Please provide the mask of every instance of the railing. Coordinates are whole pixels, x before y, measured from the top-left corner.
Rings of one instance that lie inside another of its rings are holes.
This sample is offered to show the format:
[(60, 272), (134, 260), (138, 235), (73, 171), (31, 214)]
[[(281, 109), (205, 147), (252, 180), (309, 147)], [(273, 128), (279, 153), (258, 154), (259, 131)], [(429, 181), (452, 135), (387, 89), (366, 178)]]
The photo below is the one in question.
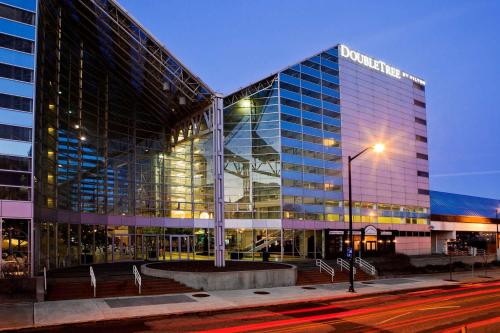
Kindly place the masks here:
[(331, 275), (332, 283), (334, 278), (335, 273), (333, 268), (326, 263), (320, 259), (316, 259), (316, 266), (318, 266), (320, 270), (320, 272), (324, 271), (330, 275)]
[(43, 270), (44, 284), (44, 292), (46, 295), (47, 291), (47, 275), (46, 268), (45, 266)]
[(96, 296), (96, 280), (94, 272), (92, 266), (90, 266), (90, 275), (91, 283), (91, 287), (93, 287), (93, 291), (94, 299)]
[(375, 267), (368, 262), (359, 257), (356, 257), (355, 259), (355, 263), (364, 271), (369, 274), (374, 276), (376, 275), (376, 271)]
[(139, 293), (140, 294), (141, 294), (142, 284), (142, 279), (140, 274), (136, 266), (137, 265), (133, 265), (134, 282), (137, 287), (138, 285)]
[[(340, 267), (341, 271), (344, 269), (348, 271), (350, 270), (350, 266), (349, 262), (341, 258), (337, 258), (337, 265)], [(353, 274), (356, 274), (356, 269), (353, 265)]]

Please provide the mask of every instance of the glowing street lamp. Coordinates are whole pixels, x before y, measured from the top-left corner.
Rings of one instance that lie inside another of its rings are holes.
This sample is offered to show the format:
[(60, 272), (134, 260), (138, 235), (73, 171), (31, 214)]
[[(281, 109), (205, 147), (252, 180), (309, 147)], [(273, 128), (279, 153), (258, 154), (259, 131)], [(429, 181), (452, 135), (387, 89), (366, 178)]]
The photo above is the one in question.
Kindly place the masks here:
[(352, 222), (353, 218), (352, 213), (352, 198), (351, 165), (352, 161), (367, 151), (371, 149), (376, 153), (383, 153), (385, 149), (385, 145), (381, 143), (377, 143), (374, 145), (366, 148), (360, 152), (353, 156), (348, 156), (348, 176), (349, 210), (349, 236), (350, 254), (348, 251), (350, 265), (349, 278), (350, 284), (348, 292), (355, 292), (354, 287), (354, 274), (353, 270), (354, 266), (354, 262), (353, 243), (354, 245), (353, 236), (353, 227)]

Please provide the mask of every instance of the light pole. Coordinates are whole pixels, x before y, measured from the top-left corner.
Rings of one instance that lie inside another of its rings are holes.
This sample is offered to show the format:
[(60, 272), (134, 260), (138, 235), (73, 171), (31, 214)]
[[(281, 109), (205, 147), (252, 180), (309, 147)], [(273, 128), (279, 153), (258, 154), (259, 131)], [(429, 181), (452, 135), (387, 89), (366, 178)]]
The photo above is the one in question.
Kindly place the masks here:
[(498, 230), (499, 222), (499, 216), (500, 208), (497, 208), (496, 211), (496, 217), (495, 221), (496, 225), (496, 240), (495, 238), (496, 250), (495, 248), (496, 253), (498, 252), (499, 244), (498, 238), (499, 228)]
[(372, 149), (377, 153), (382, 153), (385, 149), (385, 145), (378, 143), (373, 146), (365, 148), (365, 149), (353, 156), (348, 156), (348, 182), (349, 204), (349, 236), (350, 252), (348, 248), (349, 262), (350, 267), (349, 272), (349, 282), (350, 280), (349, 292), (355, 292), (354, 287), (354, 274), (353, 270), (354, 264), (354, 250), (353, 231), (353, 227), (352, 223), (353, 219), (352, 214), (352, 198), (351, 165), (352, 161), (370, 149)]

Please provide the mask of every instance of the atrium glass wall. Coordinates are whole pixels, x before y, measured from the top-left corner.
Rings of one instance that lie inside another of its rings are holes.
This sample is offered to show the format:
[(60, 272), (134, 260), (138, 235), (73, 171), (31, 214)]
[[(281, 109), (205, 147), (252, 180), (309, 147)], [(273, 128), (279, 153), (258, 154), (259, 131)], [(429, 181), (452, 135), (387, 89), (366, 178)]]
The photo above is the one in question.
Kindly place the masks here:
[(280, 87), (282, 151), (283, 205), (284, 219), (341, 221), (342, 175), (340, 107), (337, 49), (332, 49), (308, 59), (279, 73)]
[[(36, 215), (38, 227), (39, 266), (57, 267), (130, 258), (158, 257), (163, 254), (158, 249), (163, 249), (166, 226), (193, 228), (193, 219), (208, 219), (213, 217), (212, 133), (209, 122), (200, 121), (195, 128), (179, 124), (189, 122), (189, 116), (201, 113), (211, 105), (211, 99), (202, 88), (198, 89), (199, 94), (190, 99), (183, 94), (165, 67), (145, 45), (153, 47), (150, 38), (133, 21), (119, 28), (109, 15), (121, 15), (120, 23), (129, 19), (109, 2), (68, 1), (48, 0), (41, 3), (38, 67), (36, 154)], [(173, 61), (167, 65), (183, 69)], [(189, 81), (190, 89), (197, 82)]]
[(225, 193), (225, 219), (281, 219), (280, 190), (280, 177), (281, 171), (280, 162), (278, 90), (278, 83), (276, 79), (268, 79), (270, 84), (251, 93), (242, 92), (240, 99), (225, 98), (224, 125)]

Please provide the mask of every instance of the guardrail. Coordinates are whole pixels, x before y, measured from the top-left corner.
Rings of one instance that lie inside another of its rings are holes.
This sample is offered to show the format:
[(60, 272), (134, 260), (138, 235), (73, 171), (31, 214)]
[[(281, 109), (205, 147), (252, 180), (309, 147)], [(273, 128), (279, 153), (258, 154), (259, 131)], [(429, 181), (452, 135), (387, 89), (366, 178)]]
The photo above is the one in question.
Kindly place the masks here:
[(330, 275), (331, 275), (332, 283), (335, 275), (335, 273), (333, 267), (330, 266), (326, 263), (320, 259), (316, 259), (316, 265), (318, 268), (319, 266), (320, 272), (324, 271)]
[(93, 287), (93, 291), (94, 299), (96, 296), (96, 280), (94, 272), (92, 266), (90, 266), (90, 275), (91, 283), (91, 287)]
[[(340, 267), (341, 271), (344, 269), (348, 271), (350, 270), (350, 263), (345, 260), (341, 258), (337, 258), (337, 265)], [(356, 272), (356, 269), (353, 265), (353, 273), (355, 276)]]
[(44, 292), (46, 295), (47, 291), (47, 275), (46, 268), (45, 266), (43, 270), (44, 284)]
[(137, 287), (138, 285), (139, 293), (140, 294), (141, 294), (142, 284), (142, 279), (140, 274), (136, 266), (137, 265), (133, 265), (134, 282)]
[(376, 271), (375, 267), (368, 262), (359, 257), (355, 257), (355, 262), (362, 270), (371, 275), (374, 276), (376, 275)]

